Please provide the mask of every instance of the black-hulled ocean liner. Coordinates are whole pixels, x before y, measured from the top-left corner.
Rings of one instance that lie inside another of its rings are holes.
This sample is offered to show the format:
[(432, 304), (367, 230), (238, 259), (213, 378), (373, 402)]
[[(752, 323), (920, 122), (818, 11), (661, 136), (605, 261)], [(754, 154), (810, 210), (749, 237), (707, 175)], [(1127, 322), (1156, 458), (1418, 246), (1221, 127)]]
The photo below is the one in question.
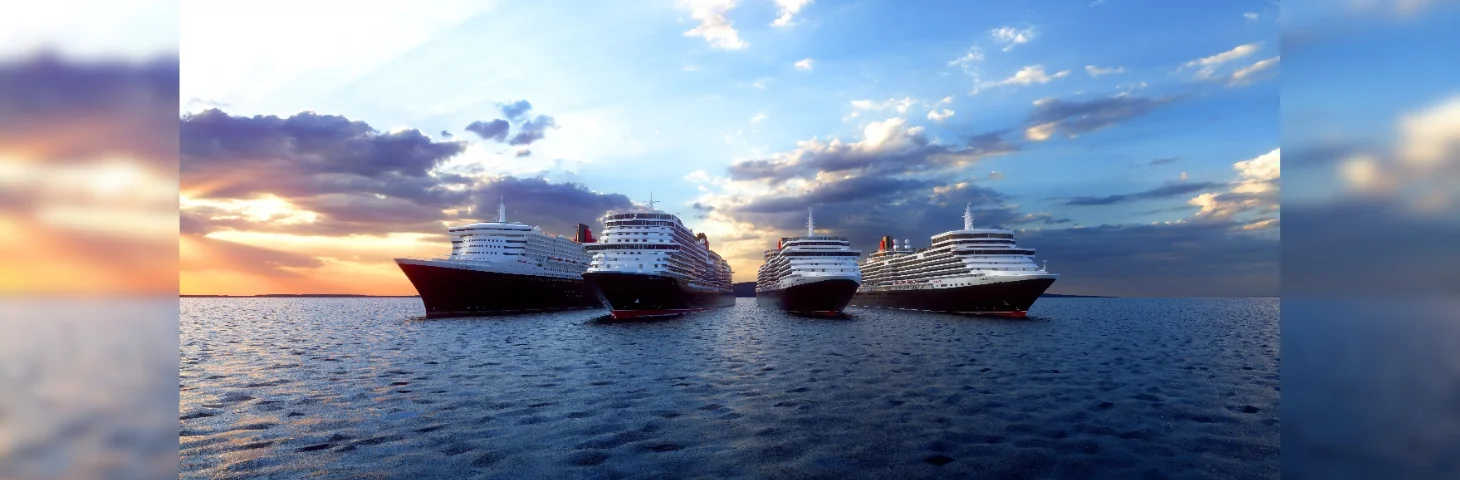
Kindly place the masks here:
[(603, 217), (604, 226), (598, 242), (584, 247), (593, 256), (590, 265), (582, 277), (594, 290), (601, 301), (609, 307), (614, 318), (627, 318), (674, 315), (734, 305), (735, 299), (731, 284), (732, 272), (727, 262), (710, 249), (708, 241), (703, 233), (695, 234), (683, 225), (677, 216), (653, 209), (653, 200), (646, 211), (610, 212)]
[(860, 251), (851, 249), (848, 238), (815, 235), (812, 213), (808, 210), (806, 237), (781, 238), (776, 249), (765, 251), (765, 262), (758, 271), (756, 290), (757, 304), (763, 306), (772, 306), (790, 312), (820, 314), (839, 314), (849, 303), (862, 281), (858, 259)]
[(506, 220), (505, 205), (499, 207), (499, 221), (449, 227), (452, 249), (449, 257), (434, 259), (396, 258), (396, 262), (421, 295), (428, 317), (440, 317), (593, 308), (602, 306), (597, 297), (581, 276), (591, 260), (582, 245), (594, 241), (587, 225), (580, 224), (574, 239), (544, 234), (540, 228)]
[(1023, 317), (1029, 308), (1058, 277), (1033, 262), (1034, 249), (1019, 248), (1013, 239), (1013, 231), (1002, 229), (974, 229), (971, 207), (964, 212), (964, 229), (935, 234), (929, 247), (913, 250), (907, 241), (900, 246), (890, 237), (883, 237), (879, 250), (862, 262), (863, 284), (851, 302), (853, 306), (959, 313), (986, 314)]

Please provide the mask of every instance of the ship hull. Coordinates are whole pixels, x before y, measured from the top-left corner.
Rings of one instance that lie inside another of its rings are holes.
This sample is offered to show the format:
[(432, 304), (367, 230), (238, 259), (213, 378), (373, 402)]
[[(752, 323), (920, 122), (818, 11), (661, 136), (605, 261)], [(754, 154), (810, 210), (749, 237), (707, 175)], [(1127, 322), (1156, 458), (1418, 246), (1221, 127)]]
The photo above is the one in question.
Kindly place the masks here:
[(731, 306), (736, 302), (733, 290), (717, 291), (704, 291), (691, 288), (675, 277), (651, 274), (611, 272), (590, 272), (583, 275), (585, 282), (592, 287), (601, 302), (609, 308), (612, 316), (617, 319), (677, 315)]
[(396, 262), (420, 294), (429, 318), (485, 315), (597, 308), (602, 305), (590, 286), (581, 280), (518, 274), (500, 273), (413, 263)]
[(778, 308), (787, 312), (817, 314), (836, 314), (842, 312), (851, 301), (859, 286), (859, 282), (849, 279), (830, 279), (800, 284), (785, 288), (761, 291), (756, 293), (757, 305)]
[(1054, 278), (1039, 278), (960, 287), (859, 292), (852, 298), (851, 305), (859, 307), (899, 309), (964, 314), (974, 314), (1025, 317), (1030, 306), (1055, 282)]

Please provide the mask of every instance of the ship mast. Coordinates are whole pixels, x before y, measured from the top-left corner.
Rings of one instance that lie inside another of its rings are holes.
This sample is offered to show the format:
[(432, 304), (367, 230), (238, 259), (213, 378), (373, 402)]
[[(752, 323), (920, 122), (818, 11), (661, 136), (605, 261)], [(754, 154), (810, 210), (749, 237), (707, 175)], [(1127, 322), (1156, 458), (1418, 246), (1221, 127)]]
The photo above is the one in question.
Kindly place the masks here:
[(498, 223), (506, 223), (506, 213), (504, 196), (500, 199), (499, 208), (499, 214)]
[(814, 231), (814, 224), (813, 220), (812, 209), (808, 207), (808, 213), (806, 227), (807, 225), (807, 236), (809, 237), (814, 236), (813, 229)]
[(657, 203), (654, 199), (653, 201), (652, 191), (651, 190), (650, 195), (647, 204), (650, 210), (654, 210), (654, 204)]
[(964, 219), (964, 230), (973, 230), (973, 214), (971, 210), (971, 203), (967, 204), (963, 217)]

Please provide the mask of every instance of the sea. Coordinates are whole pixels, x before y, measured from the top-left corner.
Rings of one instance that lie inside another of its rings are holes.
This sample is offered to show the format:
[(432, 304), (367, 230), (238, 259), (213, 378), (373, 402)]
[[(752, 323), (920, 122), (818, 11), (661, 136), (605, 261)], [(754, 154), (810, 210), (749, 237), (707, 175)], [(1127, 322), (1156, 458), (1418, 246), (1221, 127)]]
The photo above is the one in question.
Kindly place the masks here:
[(753, 298), (740, 298), (733, 307), (676, 317), (614, 321), (602, 309), (476, 318), (425, 319), (419, 298), (183, 298), (180, 305), (179, 448), (181, 478), (1100, 478), (1123, 479), (1277, 478), (1280, 470), (1279, 298), (1044, 298), (1021, 320), (852, 307), (839, 318), (801, 317), (757, 306)]

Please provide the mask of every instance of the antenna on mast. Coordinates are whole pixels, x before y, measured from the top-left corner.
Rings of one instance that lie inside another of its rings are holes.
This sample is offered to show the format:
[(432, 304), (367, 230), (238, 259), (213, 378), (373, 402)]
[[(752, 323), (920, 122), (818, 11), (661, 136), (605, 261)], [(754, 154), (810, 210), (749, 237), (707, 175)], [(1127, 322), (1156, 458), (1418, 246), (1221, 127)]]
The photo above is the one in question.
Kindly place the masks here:
[(966, 207), (963, 217), (964, 219), (964, 230), (973, 230), (973, 214), (971, 210), (971, 201)]
[(654, 204), (657, 203), (654, 199), (653, 201), (652, 190), (650, 193), (650, 198), (647, 202), (648, 206), (651, 210), (654, 209)]
[(506, 223), (506, 212), (504, 196), (502, 196), (500, 200), (499, 207), (499, 214), (498, 223)]
[(812, 210), (811, 208), (808, 208), (808, 213), (806, 227), (807, 225), (807, 236), (809, 237), (814, 236), (813, 229), (814, 231), (814, 226)]

